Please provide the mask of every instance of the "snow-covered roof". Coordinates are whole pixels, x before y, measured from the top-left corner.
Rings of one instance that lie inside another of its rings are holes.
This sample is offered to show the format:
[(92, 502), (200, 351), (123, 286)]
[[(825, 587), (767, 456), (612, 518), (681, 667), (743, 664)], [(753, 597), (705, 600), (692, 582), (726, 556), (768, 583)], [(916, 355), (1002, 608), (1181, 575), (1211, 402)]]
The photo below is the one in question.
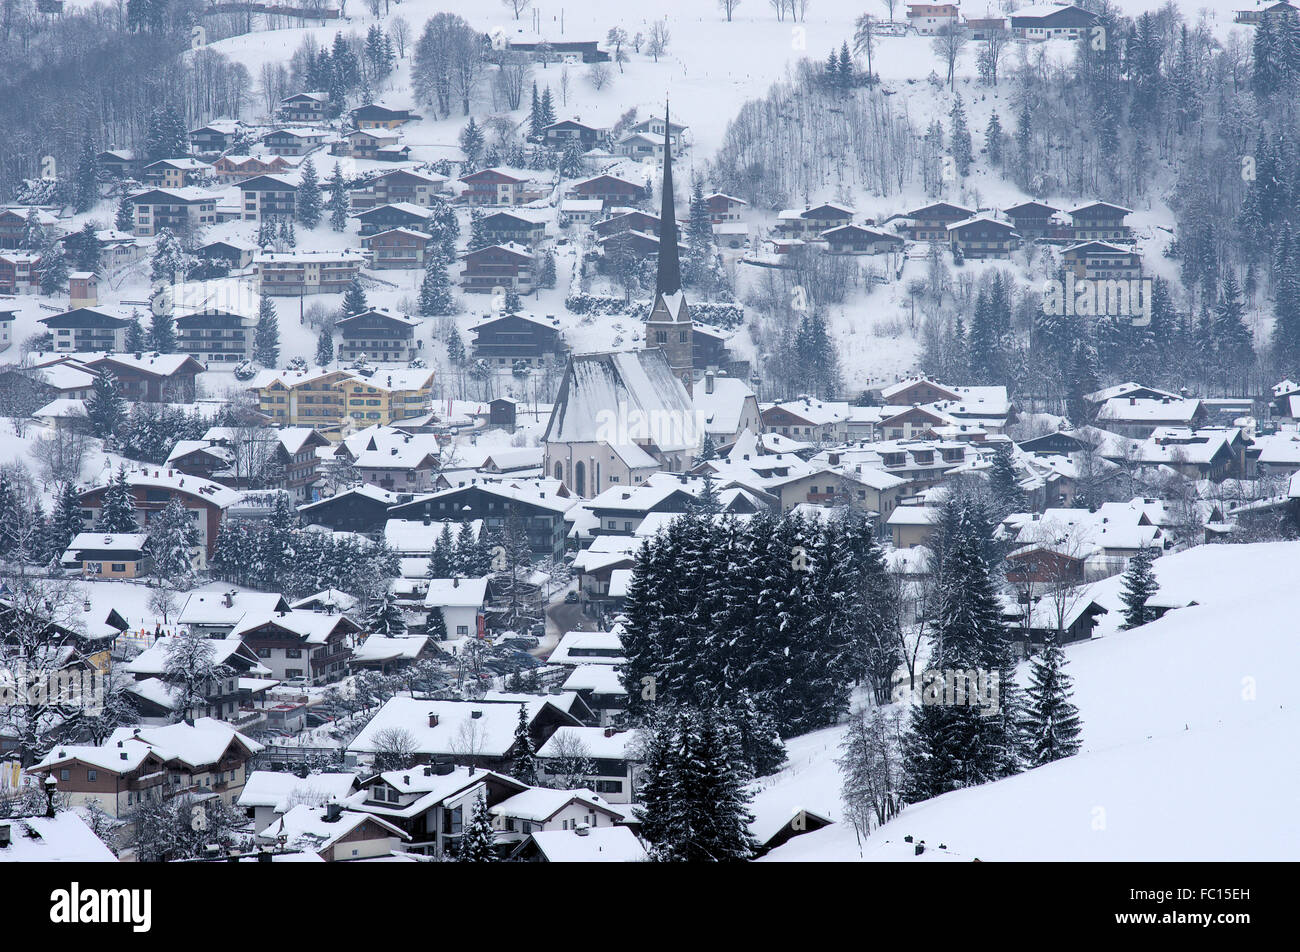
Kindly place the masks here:
[(589, 691), (594, 694), (609, 695), (627, 695), (627, 690), (623, 685), (617, 670), (610, 665), (582, 664), (574, 668), (562, 686), (564, 691)]
[(335, 797), (342, 799), (353, 793), (356, 783), (356, 777), (353, 773), (334, 772), (312, 773), (303, 778), (292, 773), (261, 770), (250, 772), (236, 802), (239, 807), (269, 807), (281, 814), (296, 804), (322, 805)]
[(597, 827), (586, 831), (562, 830), (531, 833), (531, 838), (538, 850), (548, 862), (647, 862), (649, 858), (645, 848), (629, 828), (625, 826)]
[(10, 837), (8, 845), (0, 849), (0, 863), (71, 863), (118, 862), (117, 858), (104, 843), (76, 813), (64, 810), (53, 817), (40, 816), (12, 817), (0, 820), (0, 824), (10, 827)]
[(508, 817), (544, 823), (570, 804), (576, 803), (586, 808), (594, 808), (612, 815), (614, 814), (605, 800), (587, 788), (559, 789), (540, 787), (532, 787), (510, 797), (489, 808), (489, 812), (495, 816)]
[[(371, 754), (380, 747), (379, 734), (388, 729), (401, 729), (410, 734), (416, 751), (421, 754), (501, 757), (506, 755), (514, 743), (514, 734), (518, 721), (519, 705), (514, 703), (426, 700), (400, 696), (389, 699), (350, 744), (348, 750)], [(536, 697), (524, 705), (530, 723), (547, 706), (566, 717), (572, 717), (545, 697)]]
[(259, 838), (275, 840), (284, 837), (286, 846), (320, 853), (368, 822), (376, 824), (387, 834), (400, 840), (409, 840), (410, 836), (398, 827), (373, 814), (348, 810), (341, 810), (336, 820), (327, 820), (327, 807), (301, 804), (291, 809), (259, 834)]
[(565, 756), (565, 748), (572, 749), (578, 742), (590, 757), (603, 760), (618, 760), (633, 759), (638, 748), (637, 731), (597, 727), (582, 727), (560, 726), (537, 752), (537, 757), (548, 758)]
[(455, 579), (440, 578), (430, 579), (424, 602), (425, 607), (481, 607), (486, 599), (488, 578), (463, 578)]

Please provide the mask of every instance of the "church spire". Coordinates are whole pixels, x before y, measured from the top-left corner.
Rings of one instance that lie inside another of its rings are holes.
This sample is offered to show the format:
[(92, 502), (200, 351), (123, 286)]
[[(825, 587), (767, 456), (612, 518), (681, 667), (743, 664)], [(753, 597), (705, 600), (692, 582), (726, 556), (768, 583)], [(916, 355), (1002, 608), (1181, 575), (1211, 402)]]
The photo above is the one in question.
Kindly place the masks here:
[(671, 161), (671, 126), (667, 99), (665, 105), (665, 141), (659, 237), (659, 246), (656, 291), (656, 296), (675, 294), (681, 290), (681, 282), (678, 240)]

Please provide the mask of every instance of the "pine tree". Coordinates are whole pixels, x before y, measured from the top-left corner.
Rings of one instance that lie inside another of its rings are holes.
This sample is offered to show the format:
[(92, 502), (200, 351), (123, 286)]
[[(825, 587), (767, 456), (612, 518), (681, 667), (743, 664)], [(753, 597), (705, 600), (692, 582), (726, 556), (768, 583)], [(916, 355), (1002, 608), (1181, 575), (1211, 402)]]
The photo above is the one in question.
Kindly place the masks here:
[(557, 118), (550, 86), (548, 84), (543, 91), (541, 101), (542, 125), (544, 128), (555, 123)]
[(951, 132), (949, 154), (953, 157), (958, 177), (965, 178), (973, 161), (972, 143), (961, 96), (957, 94), (950, 112)]
[(543, 135), (544, 124), (540, 106), (540, 101), (537, 83), (533, 80), (531, 92), (531, 103), (529, 117), (529, 137), (535, 139), (540, 139)]
[(1049, 635), (1039, 656), (1032, 659), (1031, 684), (1027, 691), (1026, 715), (1024, 726), (1027, 760), (1031, 766), (1038, 766), (1073, 755), (1080, 749), (1081, 725), (1078, 710), (1070, 700), (1072, 680), (1063, 670), (1067, 662), (1060, 646)]
[(536, 761), (532, 738), (530, 733), (526, 705), (520, 703), (518, 721), (514, 734), (513, 755), (511, 774), (515, 779), (530, 786), (536, 786), (538, 782)]
[(467, 355), (464, 344), (458, 332), (453, 329), (448, 339), (447, 345), (448, 359), (454, 365), (460, 365), (464, 363)]
[(358, 278), (353, 278), (345, 291), (342, 304), (342, 312), (344, 316), (355, 316), (364, 312), (369, 309), (366, 296)]
[(275, 368), (279, 362), (279, 338), (278, 319), (274, 305), (269, 296), (264, 294), (260, 297), (258, 318), (254, 338), (254, 359), (265, 368)]
[(401, 611), (391, 591), (385, 591), (383, 595), (372, 607), (366, 618), (366, 628), (369, 633), (392, 637), (405, 634), (407, 627)]
[(17, 493), (7, 473), (0, 469), (0, 556), (9, 557), (19, 546), (20, 528), (26, 520), (20, 516)]
[(41, 294), (49, 296), (67, 290), (69, 269), (63, 249), (60, 245), (54, 244), (44, 251), (39, 262), (41, 273), (39, 285)]
[(418, 312), (423, 316), (448, 316), (456, 313), (456, 307), (447, 270), (446, 261), (439, 248), (430, 246), (424, 277), (421, 284), (418, 301)]
[(193, 551), (201, 543), (198, 529), (190, 515), (190, 510), (186, 509), (177, 498), (173, 497), (162, 511), (155, 514), (148, 524), (145, 551), (153, 562), (153, 575), (171, 586), (179, 587), (193, 577)]
[(1138, 627), (1154, 619), (1154, 614), (1148, 607), (1148, 601), (1157, 592), (1159, 587), (1152, 566), (1158, 550), (1151, 547), (1143, 547), (1131, 558), (1124, 576), (1121, 598), (1124, 604), (1124, 629), (1130, 629)]
[(854, 68), (847, 41), (843, 41), (840, 49), (839, 58), (838, 80), (841, 87), (847, 90), (852, 87), (854, 79)]
[(86, 403), (87, 417), (93, 432), (102, 439), (110, 440), (118, 432), (126, 418), (126, 403), (120, 394), (115, 376), (109, 371), (105, 370), (96, 376), (91, 394)]
[(494, 842), (494, 834), (491, 817), (484, 794), (480, 793), (473, 807), (470, 819), (460, 840), (457, 852), (457, 861), (462, 862), (495, 862), (497, 858), (493, 848)]
[(331, 327), (323, 327), (319, 335), (316, 353), (316, 363), (323, 369), (333, 362), (335, 352)]
[(472, 115), (468, 122), (458, 135), (461, 148), (471, 166), (476, 165), (484, 145), (484, 135)]
[(444, 579), (452, 577), (454, 570), (454, 564), (456, 557), (456, 552), (450, 528), (450, 523), (445, 523), (431, 550), (426, 572), (427, 577), (433, 579)]
[(996, 109), (991, 115), (985, 131), (986, 146), (990, 164), (994, 167), (999, 167), (1002, 162), (1002, 152), (1004, 135)]
[(1229, 270), (1223, 281), (1221, 294), (1215, 314), (1214, 332), (1217, 348), (1224, 371), (1244, 374), (1254, 362), (1253, 334), (1245, 321), (1244, 308), (1241, 301), (1239, 285), (1234, 274)]
[(336, 162), (328, 182), (330, 196), (325, 206), (330, 211), (330, 224), (332, 231), (341, 232), (346, 229), (350, 207), (350, 199), (346, 182), (343, 176), (340, 164)]
[(50, 521), (49, 551), (55, 557), (61, 556), (71, 543), (74, 537), (84, 529), (80, 500), (75, 487), (71, 482), (64, 482), (59, 488)]
[(78, 212), (89, 211), (99, 200), (99, 168), (97, 158), (97, 151), (93, 139), (87, 139), (83, 146), (78, 161), (75, 182), (75, 207)]
[(95, 528), (107, 533), (133, 533), (139, 530), (132, 487), (127, 480), (125, 466), (120, 465), (116, 476), (104, 492), (101, 505), (100, 519)]
[(177, 238), (170, 229), (164, 228), (158, 235), (151, 261), (151, 281), (156, 282), (173, 283), (183, 278), (184, 270), (184, 253)]
[(1019, 477), (1014, 466), (1011, 441), (1003, 441), (997, 445), (990, 468), (989, 481), (993, 499), (999, 513), (1003, 515), (1025, 511), (1025, 495), (1019, 484)]
[(426, 618), (426, 636), (433, 641), (448, 641), (448, 634), (442, 608), (434, 607), (428, 611)]
[(154, 312), (151, 321), (151, 326), (148, 338), (149, 348), (159, 353), (174, 353), (177, 348), (177, 341), (174, 320), (169, 310), (160, 310)]
[(134, 232), (135, 224), (135, 214), (134, 207), (130, 200), (128, 195), (124, 194), (119, 201), (116, 209), (114, 226), (116, 230), (130, 234)]
[(298, 219), (308, 228), (315, 228), (320, 220), (322, 212), (322, 196), (316, 171), (312, 159), (308, 158), (303, 162), (300, 183), (296, 191), (295, 204)]

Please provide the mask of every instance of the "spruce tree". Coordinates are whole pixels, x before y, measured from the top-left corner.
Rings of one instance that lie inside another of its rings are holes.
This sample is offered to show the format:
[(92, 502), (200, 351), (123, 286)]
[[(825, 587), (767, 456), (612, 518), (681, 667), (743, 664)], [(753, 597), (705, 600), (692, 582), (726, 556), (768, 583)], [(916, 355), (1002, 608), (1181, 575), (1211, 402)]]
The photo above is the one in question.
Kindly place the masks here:
[(426, 577), (433, 579), (445, 579), (453, 576), (456, 553), (450, 527), (450, 523), (444, 523), (442, 530), (436, 539), (431, 551), (426, 571)]
[(344, 316), (354, 316), (369, 310), (366, 296), (358, 278), (353, 278), (345, 291), (342, 304), (342, 312)]
[(330, 196), (325, 206), (330, 213), (330, 225), (332, 230), (339, 233), (346, 229), (350, 208), (350, 199), (346, 182), (343, 175), (340, 164), (336, 162), (328, 182), (328, 187)]
[(1000, 167), (1002, 160), (1004, 135), (997, 112), (994, 110), (986, 127), (985, 134), (986, 146), (990, 164), (995, 167)]
[(469, 821), (466, 825), (457, 850), (457, 861), (462, 862), (493, 862), (498, 860), (493, 848), (495, 838), (491, 817), (484, 794), (480, 793), (474, 804)]
[(67, 289), (69, 270), (66, 256), (61, 246), (56, 243), (50, 246), (41, 256), (39, 263), (41, 270), (39, 286), (41, 294), (48, 296), (57, 294)]
[(135, 224), (135, 214), (134, 207), (130, 200), (128, 195), (124, 194), (119, 201), (116, 211), (114, 225), (116, 230), (130, 234), (134, 232)]
[(950, 112), (951, 126), (951, 133), (949, 153), (953, 158), (958, 176), (963, 179), (968, 173), (973, 160), (972, 144), (961, 96), (957, 94)]
[(254, 335), (254, 359), (265, 368), (275, 368), (279, 361), (279, 338), (278, 319), (275, 307), (269, 296), (264, 294), (260, 297), (258, 318)]
[(335, 352), (331, 327), (323, 327), (319, 335), (316, 353), (316, 363), (323, 368), (328, 367), (334, 360)]
[(1072, 693), (1072, 678), (1064, 672), (1066, 661), (1063, 651), (1049, 634), (1040, 654), (1033, 659), (1027, 696), (1024, 727), (1026, 756), (1029, 766), (1038, 766), (1073, 755), (1080, 749), (1081, 724), (1077, 708), (1070, 700)]
[(395, 637), (405, 634), (407, 627), (401, 610), (397, 604), (393, 594), (389, 591), (385, 591), (381, 598), (373, 605), (366, 619), (366, 628), (369, 633), (390, 637)]
[(128, 326), (125, 339), (125, 348), (128, 353), (141, 353), (146, 349), (147, 339), (141, 323), (139, 311), (133, 311), (130, 324)]
[(418, 312), (423, 316), (448, 316), (456, 313), (456, 307), (447, 270), (446, 261), (440, 249), (430, 246), (424, 277), (421, 284), (418, 301)]
[(1026, 502), (1024, 493), (1019, 484), (1019, 477), (1014, 466), (1011, 441), (1007, 440), (999, 443), (995, 450), (989, 474), (990, 490), (999, 515), (1004, 515), (1025, 511)]
[(162, 511), (155, 514), (148, 524), (145, 550), (153, 564), (153, 575), (161, 581), (174, 586), (181, 586), (193, 577), (193, 551), (200, 543), (199, 531), (188, 510), (181, 503), (178, 498), (173, 497)]
[(103, 494), (99, 521), (96, 525), (96, 529), (107, 533), (133, 533), (139, 530), (132, 488), (127, 480), (124, 464), (119, 466), (118, 472)]
[(153, 313), (148, 339), (149, 347), (156, 352), (165, 354), (175, 352), (177, 348), (177, 341), (174, 320), (170, 311), (161, 309)]
[(448, 634), (442, 608), (434, 607), (428, 611), (426, 618), (426, 636), (433, 641), (448, 641)]
[(96, 376), (91, 394), (86, 402), (86, 412), (92, 431), (102, 439), (111, 440), (118, 432), (126, 418), (126, 403), (120, 394), (115, 376), (110, 371), (106, 370)]
[(50, 520), (50, 539), (49, 548), (54, 556), (61, 556), (70, 544), (75, 536), (84, 530), (80, 500), (75, 487), (70, 481), (60, 484)]
[(1121, 599), (1124, 604), (1124, 629), (1130, 629), (1138, 627), (1154, 619), (1154, 614), (1148, 607), (1148, 601), (1158, 590), (1159, 586), (1152, 567), (1157, 551), (1154, 547), (1143, 547), (1131, 559), (1124, 575)]
[(517, 724), (514, 735), (513, 756), (511, 774), (515, 779), (530, 786), (536, 786), (538, 782), (536, 758), (527, 715), (527, 708), (525, 704), (520, 704)]

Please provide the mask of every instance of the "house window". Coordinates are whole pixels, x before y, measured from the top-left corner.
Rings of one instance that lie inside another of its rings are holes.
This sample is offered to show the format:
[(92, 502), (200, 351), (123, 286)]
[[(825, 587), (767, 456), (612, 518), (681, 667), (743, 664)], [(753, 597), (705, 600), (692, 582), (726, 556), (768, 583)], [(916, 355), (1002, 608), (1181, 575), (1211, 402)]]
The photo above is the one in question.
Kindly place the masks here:
[(285, 651), (286, 658), (293, 659), (300, 659), (302, 656), (302, 650), (298, 648), (290, 648)]
[(88, 782), (93, 782), (97, 781), (97, 770), (92, 769), (88, 771), (87, 776)]
[(286, 679), (292, 679), (304, 676), (303, 675), (303, 669), (286, 669)]
[(467, 625), (458, 625), (456, 630), (458, 636), (464, 636), (469, 634), (469, 630)]
[(62, 769), (60, 772), (60, 781), (66, 781), (70, 780), (70, 770), (66, 769)]

